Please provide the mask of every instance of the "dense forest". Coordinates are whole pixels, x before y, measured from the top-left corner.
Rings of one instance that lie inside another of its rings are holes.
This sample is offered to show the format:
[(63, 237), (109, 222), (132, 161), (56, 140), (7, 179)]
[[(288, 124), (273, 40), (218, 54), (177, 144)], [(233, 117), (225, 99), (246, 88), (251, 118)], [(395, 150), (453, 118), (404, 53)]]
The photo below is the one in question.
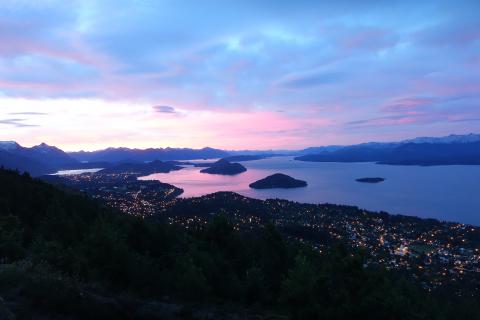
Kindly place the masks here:
[(236, 232), (226, 215), (217, 214), (207, 226), (188, 229), (126, 215), (107, 208), (83, 195), (70, 190), (62, 190), (24, 174), (0, 169), (0, 319), (86, 319), (392, 319), (480, 319), (480, 306), (477, 302), (468, 298), (434, 296), (403, 279), (397, 274), (380, 269), (365, 268), (361, 252), (353, 252), (340, 245), (327, 252), (319, 253), (306, 245), (284, 239), (273, 224), (269, 224), (259, 232)]

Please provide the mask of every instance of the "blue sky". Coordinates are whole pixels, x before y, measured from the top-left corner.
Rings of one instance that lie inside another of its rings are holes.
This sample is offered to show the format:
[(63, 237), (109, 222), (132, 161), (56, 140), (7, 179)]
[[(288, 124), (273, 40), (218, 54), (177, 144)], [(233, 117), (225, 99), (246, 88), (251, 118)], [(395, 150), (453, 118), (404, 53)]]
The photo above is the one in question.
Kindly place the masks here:
[(93, 149), (110, 146), (171, 146), (196, 147), (209, 146), (232, 149), (255, 148), (300, 148), (305, 146), (394, 140), (429, 135), (480, 132), (480, 1), (472, 1), (139, 1), (21, 1), (0, 0), (0, 140), (16, 140), (28, 146), (43, 141), (69, 149)]

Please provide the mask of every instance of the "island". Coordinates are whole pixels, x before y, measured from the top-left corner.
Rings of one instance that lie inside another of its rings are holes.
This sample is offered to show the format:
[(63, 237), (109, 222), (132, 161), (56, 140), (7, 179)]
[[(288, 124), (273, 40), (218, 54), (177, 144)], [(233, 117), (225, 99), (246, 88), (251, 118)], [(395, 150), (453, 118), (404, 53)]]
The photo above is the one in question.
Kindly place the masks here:
[(293, 188), (306, 187), (308, 182), (304, 181), (295, 179), (287, 175), (279, 173), (276, 173), (265, 178), (252, 183), (249, 186), (254, 189), (260, 189), (283, 188)]
[(385, 181), (385, 179), (384, 178), (376, 177), (365, 177), (367, 178), (362, 178), (356, 179), (357, 182), (366, 183), (379, 183)]
[(235, 175), (247, 171), (247, 169), (242, 165), (238, 163), (232, 163), (227, 160), (223, 159), (221, 159), (216, 162), (211, 164), (206, 168), (201, 170), (200, 172), (203, 173), (213, 174), (228, 175)]

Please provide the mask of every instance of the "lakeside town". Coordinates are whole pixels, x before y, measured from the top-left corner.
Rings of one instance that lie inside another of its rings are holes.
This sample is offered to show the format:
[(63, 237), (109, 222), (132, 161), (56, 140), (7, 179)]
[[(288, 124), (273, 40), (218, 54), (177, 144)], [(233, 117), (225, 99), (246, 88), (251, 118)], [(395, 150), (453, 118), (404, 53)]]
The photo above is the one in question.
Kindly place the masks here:
[(184, 191), (172, 185), (154, 181), (137, 180), (136, 176), (125, 174), (110, 174), (85, 173), (76, 175), (48, 176), (45, 180), (81, 191), (113, 208), (118, 209), (127, 214), (163, 221), (190, 229), (201, 228), (217, 214), (225, 214), (232, 222), (237, 230), (252, 231), (272, 222), (285, 237), (309, 244), (321, 253), (333, 245), (342, 243), (350, 249), (363, 253), (365, 267), (381, 267), (398, 271), (419, 284), (428, 291), (439, 290), (452, 290), (459, 296), (477, 294), (480, 281), (480, 228), (464, 224), (388, 214), (384, 212), (372, 212), (351, 206), (327, 204), (305, 204), (279, 199), (260, 200), (249, 198), (230, 192), (220, 192), (196, 198), (177, 198)]

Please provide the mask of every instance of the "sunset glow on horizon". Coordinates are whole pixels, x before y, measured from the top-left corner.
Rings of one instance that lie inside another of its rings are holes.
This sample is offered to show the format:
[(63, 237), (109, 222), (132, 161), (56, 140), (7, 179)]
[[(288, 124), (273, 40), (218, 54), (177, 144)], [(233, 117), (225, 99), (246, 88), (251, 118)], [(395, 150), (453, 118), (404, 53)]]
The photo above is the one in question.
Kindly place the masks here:
[(224, 1), (53, 1), (0, 0), (0, 140), (14, 140), (26, 147), (45, 142), (68, 151), (100, 149), (110, 147), (146, 148), (151, 147), (211, 147), (231, 150), (254, 149), (299, 149), (311, 146), (350, 144), (372, 141), (393, 141), (423, 136), (480, 133), (480, 1), (464, 1), (460, 7), (455, 1), (394, 1), (381, 3), (376, 1), (239, 1), (228, 4)]

